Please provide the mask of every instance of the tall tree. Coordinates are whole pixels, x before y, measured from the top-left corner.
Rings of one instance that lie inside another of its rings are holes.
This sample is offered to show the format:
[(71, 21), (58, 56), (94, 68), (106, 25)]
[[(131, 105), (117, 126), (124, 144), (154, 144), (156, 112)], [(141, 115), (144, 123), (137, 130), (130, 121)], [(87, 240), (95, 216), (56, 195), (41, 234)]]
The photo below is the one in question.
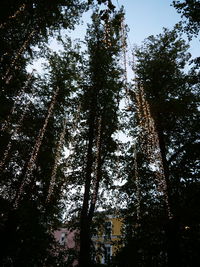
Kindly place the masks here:
[[(49, 54), (48, 74), (44, 73), (44, 78), (38, 78), (34, 83), (35, 91), (34, 95), (30, 94), (30, 98), (23, 101), (31, 100), (31, 104), (25, 114), (24, 119), (20, 126), (20, 132), (14, 135), (12, 142), (12, 148), (4, 165), (1, 171), (2, 177), (1, 184), (4, 189), (1, 201), (4, 205), (2, 205), (3, 224), (1, 226), (1, 232), (4, 233), (1, 241), (5, 248), (1, 251), (3, 264), (7, 264), (8, 261), (12, 261), (13, 266), (17, 266), (21, 265), (28, 266), (42, 266), (48, 263), (55, 264), (60, 259), (54, 251), (54, 245), (53, 230), (61, 223), (62, 215), (62, 194), (61, 189), (64, 182), (64, 178), (59, 166), (66, 138), (70, 134), (65, 134), (65, 130), (69, 133), (69, 124), (67, 119), (70, 114), (70, 99), (71, 95), (74, 90), (74, 84), (77, 78), (76, 64), (78, 59), (76, 52), (71, 49), (71, 41), (65, 43), (66, 49), (62, 59), (55, 54)], [(13, 163), (18, 170), (13, 178)], [(43, 237), (43, 242), (39, 242), (42, 235)]]
[[(1, 88), (0, 97), (1, 111), (0, 115), (1, 127), (0, 140), (1, 144), (0, 151), (1, 155), (0, 170), (1, 180), (0, 184), (1, 192), (1, 211), (2, 217), (1, 228), (3, 249), (1, 253), (1, 264), (11, 266), (44, 266), (50, 258), (55, 259), (56, 253), (52, 253), (53, 246), (52, 230), (61, 217), (61, 204), (59, 194), (63, 182), (61, 173), (55, 186), (57, 166), (59, 159), (60, 148), (65, 137), (65, 122), (63, 112), (65, 112), (66, 99), (73, 90), (72, 80), (76, 80), (73, 68), (76, 55), (71, 52), (65, 57), (66, 63), (61, 62), (62, 66), (58, 66), (59, 59), (56, 60), (56, 56), (50, 58), (50, 75), (44, 78), (48, 78), (48, 82), (41, 81), (35, 73), (27, 74), (26, 67), (35, 56), (45, 54), (47, 49), (44, 44), (52, 36), (63, 28), (72, 29), (83, 11), (91, 5), (93, 1), (86, 2), (82, 1), (55, 1), (51, 4), (47, 1), (1, 1), (0, 18), (1, 52), (0, 58), (1, 62), (0, 71), (2, 78), (0, 84)], [(39, 47), (39, 52), (35, 52), (35, 46)], [(38, 241), (43, 237), (44, 242)], [(111, 5), (111, 1), (106, 1), (109, 5)], [(56, 68), (60, 69), (59, 74)], [(65, 70), (61, 68), (65, 65)]]
[(89, 27), (86, 39), (87, 49), (85, 60), (82, 70), (83, 77), (77, 97), (77, 106), (79, 106), (79, 115), (78, 126), (75, 130), (73, 142), (73, 148), (74, 152), (71, 156), (71, 173), (68, 179), (79, 186), (84, 187), (84, 192), (82, 198), (80, 217), (80, 249), (79, 266), (91, 266), (91, 243), (92, 221), (98, 198), (99, 190), (106, 181), (110, 179), (109, 174), (110, 163), (116, 149), (116, 144), (112, 136), (116, 132), (118, 125), (118, 107), (120, 96), (120, 91), (122, 87), (121, 70), (118, 64), (120, 49), (119, 31), (121, 14), (116, 14), (112, 17), (104, 16), (105, 21), (101, 20), (102, 14), (96, 11), (92, 17), (92, 25)]
[[(198, 122), (197, 117), (199, 113), (198, 107), (199, 99), (197, 92), (199, 89), (198, 73), (192, 70), (187, 73), (184, 69), (188, 61), (190, 56), (187, 52), (188, 47), (180, 37), (177, 30), (169, 31), (165, 29), (163, 34), (156, 36), (150, 36), (144, 43), (142, 47), (136, 50), (137, 62), (135, 67), (136, 77), (135, 92), (132, 94), (137, 111), (137, 117), (135, 126), (140, 129), (140, 134), (137, 146), (139, 149), (138, 160), (138, 164), (141, 192), (140, 196), (142, 216), (141, 220), (145, 222), (145, 209), (151, 219), (150, 230), (146, 231), (145, 224), (141, 223), (137, 235), (143, 243), (141, 248), (132, 240), (136, 246), (138, 259), (143, 261), (145, 258), (145, 244), (150, 234), (153, 234), (155, 241), (159, 236), (160, 231), (160, 238), (156, 241), (158, 250), (157, 258), (155, 255), (156, 250), (151, 252), (149, 249), (150, 254), (142, 264), (139, 260), (137, 266), (154, 266), (156, 257), (158, 266), (192, 266), (191, 259), (187, 252), (189, 244), (186, 240), (186, 236), (194, 240), (193, 257), (199, 261), (195, 247), (199, 247), (199, 237), (194, 238), (192, 232), (197, 227), (200, 217), (192, 214), (191, 219), (186, 219), (185, 214), (192, 213), (196, 214), (196, 210), (198, 206), (198, 201), (196, 198), (196, 190), (193, 191), (196, 205), (194, 201), (190, 211), (188, 208), (191, 198), (191, 188), (199, 188), (199, 178), (198, 151), (199, 143)], [(149, 171), (149, 178), (145, 183), (144, 179), (144, 167)], [(153, 212), (155, 203), (157, 206), (157, 215)], [(168, 247), (166, 251), (164, 246), (158, 245), (160, 241)], [(150, 194), (151, 198), (145, 193), (144, 186)], [(163, 231), (165, 232), (166, 240), (166, 245), (164, 242)], [(140, 161), (141, 153), (143, 154), (143, 163)], [(157, 235), (152, 231), (158, 227)], [(167, 262), (164, 256), (167, 251)], [(154, 186), (149, 188), (152, 182)], [(186, 202), (183, 205), (183, 198)], [(154, 182), (151, 179), (154, 178)]]

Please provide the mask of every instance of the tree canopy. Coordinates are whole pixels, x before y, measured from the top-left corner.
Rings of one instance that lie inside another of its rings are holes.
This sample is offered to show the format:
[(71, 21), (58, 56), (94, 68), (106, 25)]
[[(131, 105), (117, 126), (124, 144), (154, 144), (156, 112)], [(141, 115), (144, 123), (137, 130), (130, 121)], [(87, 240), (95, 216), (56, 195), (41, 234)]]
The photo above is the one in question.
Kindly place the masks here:
[[(78, 260), (79, 266), (98, 266), (95, 257), (97, 250), (92, 243), (92, 238), (96, 225), (96, 211), (100, 209), (107, 213), (112, 212), (114, 207), (123, 219), (123, 233), (118, 250), (109, 262), (108, 266), (193, 266), (200, 262), (199, 255), (200, 240), (199, 233), (200, 218), (199, 213), (199, 90), (200, 86), (198, 58), (192, 61), (188, 51), (189, 43), (184, 40), (179, 23), (173, 30), (163, 29), (162, 33), (146, 38), (143, 43), (134, 50), (134, 62), (130, 62), (135, 75), (127, 83), (127, 27), (124, 21), (124, 9), (117, 11), (111, 0), (84, 1), (78, 0), (36, 1), (16, 1), (10, 0), (0, 2), (0, 31), (1, 41), (0, 62), (1, 86), (0, 97), (0, 211), (1, 215), (0, 230), (1, 238), (0, 265), (5, 266), (71, 266), (73, 259)], [(185, 31), (196, 36), (199, 31), (199, 1), (173, 1), (174, 6), (185, 20)], [(78, 231), (78, 251), (66, 250), (55, 240), (54, 231), (64, 226)], [(92, 8), (91, 22), (88, 26), (84, 42), (72, 40), (65, 29), (73, 30), (80, 20), (82, 13)], [(44, 59), (43, 70), (40, 74), (35, 68), (30, 72), (27, 68), (38, 59)], [(60, 49), (54, 52), (49, 44), (50, 38), (56, 38)], [(107, 204), (109, 193), (111, 197), (111, 205)]]

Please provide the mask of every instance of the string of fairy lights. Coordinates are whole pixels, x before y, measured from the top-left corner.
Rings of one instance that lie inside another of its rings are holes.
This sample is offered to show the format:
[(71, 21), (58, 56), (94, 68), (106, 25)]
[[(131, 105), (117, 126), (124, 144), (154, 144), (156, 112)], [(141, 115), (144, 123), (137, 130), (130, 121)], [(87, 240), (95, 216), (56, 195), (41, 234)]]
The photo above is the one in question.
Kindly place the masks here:
[(17, 125), (13, 131), (11, 135), (10, 139), (4, 152), (4, 154), (2, 160), (0, 162), (0, 170), (1, 172), (3, 168), (9, 154), (11, 150), (14, 137), (17, 136), (22, 126), (24, 118), (27, 112), (29, 104), (32, 102), (30, 100), (26, 105), (23, 111), (23, 113), (22, 113)]
[(112, 43), (110, 38), (111, 36), (111, 31), (110, 24), (108, 20), (109, 19), (106, 19), (104, 28), (105, 30), (103, 42), (105, 43), (107, 49), (112, 46)]
[[(31, 98), (29, 98), (26, 102), (19, 120), (18, 121), (16, 127), (15, 126), (12, 130), (11, 128), (11, 134), (10, 139), (7, 145), (2, 158), (0, 162), (0, 171), (2, 171), (5, 163), (11, 150), (13, 142), (13, 139), (18, 135), (23, 124), (24, 119), (28, 110), (28, 108), (31, 103)], [(11, 122), (12, 118), (16, 111), (16, 107), (21, 103), (25, 89), (29, 86), (30, 82), (33, 77), (34, 70), (29, 74), (27, 79), (24, 85), (20, 91), (11, 109), (10, 113), (7, 118), (2, 125), (1, 131), (4, 132), (11, 126)], [(34, 93), (33, 91), (32, 94)]]
[[(170, 219), (173, 216), (171, 210), (169, 202), (169, 198), (167, 189), (167, 185), (163, 164), (159, 142), (158, 135), (155, 125), (154, 119), (151, 113), (151, 110), (148, 102), (146, 99), (144, 89), (137, 81), (135, 78), (136, 82), (136, 88), (133, 93), (134, 93), (135, 98), (136, 114), (138, 115), (139, 127), (140, 131), (139, 135), (139, 139), (142, 140), (144, 153), (146, 154), (149, 161), (149, 164), (153, 164), (155, 168), (154, 172), (156, 177), (158, 189), (163, 194), (168, 216)], [(135, 143), (134, 156), (134, 175), (136, 183), (136, 214), (139, 221), (141, 212), (140, 209), (141, 204), (140, 203), (141, 199), (140, 190), (140, 180), (138, 172), (137, 159), (137, 151)], [(127, 75), (127, 51), (128, 49), (127, 39), (130, 46), (131, 47), (131, 43), (127, 32), (125, 28), (124, 18), (122, 18), (121, 26), (122, 38), (122, 43), (124, 67), (124, 79), (127, 83), (128, 79)], [(126, 99), (125, 103), (128, 107), (130, 104), (131, 96), (129, 87), (126, 87)], [(129, 49), (132, 51), (133, 61), (132, 63), (134, 68), (134, 54), (131, 48)], [(120, 1), (116, 0), (119, 10), (120, 8), (119, 2)]]
[[(158, 136), (156, 131), (155, 124), (149, 105), (145, 97), (144, 89), (142, 86), (138, 86), (137, 90), (135, 90), (135, 95), (137, 111), (139, 121), (139, 125), (142, 130), (140, 138), (147, 138), (147, 143), (144, 148), (150, 163), (157, 165), (156, 176), (158, 183), (159, 190), (163, 192), (169, 217), (172, 217), (167, 191), (167, 187), (160, 150)], [(30, 178), (35, 167), (36, 162), (39, 150), (41, 146), (48, 123), (49, 119), (52, 114), (56, 101), (57, 93), (58, 95), (59, 88), (57, 87), (52, 98), (43, 126), (39, 132), (38, 136), (36, 139), (27, 167), (26, 172), (15, 201), (15, 207), (18, 207), (19, 201), (24, 191), (24, 187), (30, 182)], [(66, 130), (66, 118), (63, 123), (63, 124), (56, 150), (54, 165), (52, 171), (49, 188), (46, 201), (49, 202), (54, 189), (57, 169)], [(128, 77), (127, 70), (127, 33), (125, 27), (124, 17), (121, 18), (121, 41), (123, 53), (124, 69), (124, 76), (126, 92), (126, 98), (130, 101), (130, 93), (127, 84)], [(32, 30), (16, 54), (5, 74), (2, 79), (8, 84), (12, 78), (11, 72), (16, 66), (18, 59), (26, 49), (31, 39), (37, 30)], [(137, 190), (136, 194), (137, 200), (137, 217), (140, 218), (140, 181), (138, 173), (137, 158), (137, 152), (135, 147), (134, 158), (134, 173), (136, 181)], [(102, 123), (100, 118), (97, 139), (97, 152), (95, 166), (96, 171), (95, 174), (97, 175), (99, 151), (100, 151), (101, 125)], [(111, 35), (111, 30), (108, 20), (105, 24), (105, 37), (104, 39), (108, 49), (112, 44), (110, 37)], [(3, 166), (12, 146), (12, 138), (11, 138), (4, 153), (3, 158), (0, 163), (0, 170)], [(16, 103), (15, 102), (9, 116), (0, 130), (4, 131), (8, 128), (11, 118), (15, 111), (16, 107)], [(25, 10), (25, 4), (23, 4), (13, 15), (8, 18), (10, 20), (15, 19), (19, 14)], [(27, 109), (25, 109), (19, 121), (18, 125), (15, 129), (14, 133), (17, 134), (23, 121)], [(33, 74), (30, 74), (19, 95), (23, 94), (24, 90), (28, 85)], [(5, 27), (7, 23), (2, 23), (0, 27), (1, 28)], [(75, 127), (77, 126), (73, 125), (73, 131)], [(119, 6), (118, 0), (117, 2)]]
[(54, 188), (56, 184), (56, 175), (60, 158), (61, 156), (61, 151), (63, 147), (65, 135), (66, 134), (66, 130), (67, 118), (65, 117), (63, 121), (63, 125), (62, 130), (59, 137), (59, 140), (57, 144), (56, 151), (55, 155), (54, 164), (51, 175), (49, 186), (48, 193), (46, 201), (47, 203), (50, 202), (51, 197), (53, 193)]
[(11, 73), (10, 72), (18, 67), (16, 65), (17, 61), (22, 54), (25, 50), (29, 44), (29, 43), (31, 39), (34, 35), (36, 32), (35, 28), (34, 30), (32, 30), (30, 34), (29, 34), (27, 38), (16, 54), (7, 70), (6, 70), (5, 74), (2, 78), (2, 80), (4, 80), (6, 84), (10, 84), (9, 83), (13, 76), (9, 74)]
[(17, 18), (17, 16), (25, 10), (26, 6), (26, 4), (22, 4), (16, 12), (12, 15), (8, 17), (8, 21), (1, 24), (0, 25), (0, 29), (2, 29), (7, 26), (9, 22), (16, 18)]
[[(19, 189), (19, 191), (16, 196), (14, 205), (17, 209), (20, 200), (24, 192), (24, 188), (27, 184), (31, 182), (32, 173), (35, 167), (37, 158), (46, 130), (48, 122), (53, 110), (56, 101), (56, 97), (58, 93), (58, 87), (53, 95), (51, 103), (48, 110), (46, 118), (44, 122), (43, 126), (39, 132), (38, 137), (37, 137), (29, 160), (27, 165), (25, 174)], [(63, 123), (63, 130), (61, 131), (56, 151), (54, 164), (51, 175), (49, 188), (46, 201), (49, 202), (55, 185), (56, 174), (60, 156), (60, 152), (63, 143), (66, 130), (66, 118)], [(19, 49), (12, 61), (9, 67), (2, 78), (7, 85), (13, 77), (10, 74), (12, 70), (17, 68), (17, 62), (19, 58), (26, 49), (31, 39), (35, 35), (36, 30), (32, 30), (22, 45)], [(20, 91), (14, 104), (9, 115), (2, 126), (1, 131), (5, 131), (10, 126), (11, 120), (14, 114), (19, 101), (23, 95), (30, 81), (34, 74), (32, 73), (28, 75), (27, 81)], [(12, 146), (12, 136), (18, 134), (23, 122), (26, 113), (28, 108), (28, 102), (19, 120), (18, 124), (13, 133), (9, 142), (8, 142), (6, 150), (4, 152), (3, 158), (0, 163), (0, 169), (2, 169), (4, 165)], [(111, 36), (109, 23), (106, 23), (105, 32), (105, 41), (108, 49), (112, 44), (110, 37)], [(25, 3), (15, 12), (15, 14), (9, 17), (7, 22), (0, 25), (0, 29), (1, 28), (5, 27), (9, 21), (16, 18), (19, 14), (25, 10)], [(75, 123), (80, 116), (80, 105), (76, 114)], [(97, 150), (100, 150), (99, 146), (100, 132), (97, 138)], [(72, 131), (76, 131), (77, 126), (73, 122)], [(69, 142), (72, 143), (74, 138), (75, 138), (73, 134)], [(1, 59), (2, 60), (7, 53), (4, 53)], [(96, 169), (98, 169), (97, 165), (98, 163), (96, 161)]]
[(136, 145), (135, 143), (134, 150), (134, 173), (136, 185), (136, 217), (138, 222), (140, 221), (141, 217), (141, 198), (140, 181), (138, 171), (137, 154)]
[(16, 111), (17, 106), (21, 103), (21, 100), (25, 91), (28, 87), (31, 81), (31, 80), (33, 77), (35, 70), (33, 70), (29, 75), (28, 73), (27, 79), (24, 85), (19, 92), (16, 98), (9, 114), (6, 119), (2, 124), (0, 131), (4, 132), (5, 131), (10, 127), (10, 125), (12, 118)]
[(171, 209), (169, 203), (169, 199), (167, 189), (167, 185), (166, 178), (164, 172), (163, 162), (160, 148), (158, 134), (155, 126), (155, 122), (153, 116), (151, 115), (151, 111), (150, 106), (147, 100), (146, 99), (144, 90), (142, 86), (138, 86), (138, 90), (135, 93), (136, 98), (137, 112), (139, 119), (139, 125), (141, 129), (142, 134), (140, 138), (143, 139), (143, 146), (145, 150), (144, 152), (145, 152), (150, 163), (154, 165), (155, 171), (155, 175), (157, 180), (158, 186), (158, 190), (163, 193), (164, 198), (167, 210), (168, 217), (172, 219), (172, 214)]
[(94, 184), (94, 188), (92, 197), (91, 202), (93, 204), (95, 204), (97, 200), (97, 196), (99, 184), (99, 172), (101, 157), (101, 147), (102, 129), (102, 117), (101, 115), (98, 121), (98, 131), (96, 145), (96, 152), (95, 167), (95, 171), (94, 178), (95, 176)]
[(59, 91), (59, 87), (56, 87), (56, 89), (54, 92), (50, 105), (48, 109), (47, 115), (44, 122), (43, 126), (40, 130), (37, 138), (36, 139), (35, 144), (32, 151), (27, 167), (24, 177), (15, 200), (14, 206), (17, 208), (19, 204), (19, 200), (20, 200), (22, 195), (24, 192), (24, 187), (31, 182), (31, 179), (32, 173), (35, 167), (36, 161), (38, 154), (40, 148), (46, 131), (49, 119), (52, 114), (56, 102), (56, 98), (57, 96)]

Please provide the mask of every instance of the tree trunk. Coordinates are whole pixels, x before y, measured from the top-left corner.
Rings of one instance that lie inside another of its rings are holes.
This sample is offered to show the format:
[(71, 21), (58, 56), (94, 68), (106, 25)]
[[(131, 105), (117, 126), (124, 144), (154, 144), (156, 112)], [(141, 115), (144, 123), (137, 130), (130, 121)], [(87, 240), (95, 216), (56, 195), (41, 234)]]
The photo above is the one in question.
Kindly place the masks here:
[(173, 208), (172, 199), (172, 194), (170, 184), (170, 177), (169, 165), (166, 156), (166, 149), (163, 130), (162, 128), (162, 124), (158, 119), (156, 122), (156, 128), (158, 136), (160, 151), (162, 160), (164, 176), (166, 183), (166, 192), (168, 200), (169, 208), (171, 215), (172, 216), (168, 216), (168, 220), (165, 229), (166, 236), (167, 242), (167, 266), (170, 267), (179, 267), (181, 263), (180, 252), (179, 228), (180, 230), (178, 218), (171, 214), (173, 214), (172, 206)]
[(88, 217), (86, 213), (86, 215), (82, 214), (81, 216), (81, 220), (80, 237), (80, 250), (79, 261), (79, 265), (80, 267), (91, 266), (91, 262), (90, 247), (90, 226), (88, 222)]
[(90, 196), (91, 180), (92, 169), (93, 161), (93, 156), (92, 151), (94, 139), (95, 117), (96, 113), (95, 108), (92, 104), (91, 107), (89, 121), (89, 127), (88, 138), (89, 140), (87, 152), (87, 156), (85, 174), (85, 189), (84, 193), (83, 204), (81, 212), (80, 225), (80, 249), (79, 262), (79, 266), (82, 267), (90, 266), (91, 262), (90, 249), (90, 225), (88, 219), (88, 213)]
[(101, 155), (102, 134), (102, 117), (100, 117), (98, 125), (98, 130), (97, 143), (96, 145), (97, 149), (95, 167), (96, 167), (94, 184), (94, 188), (92, 197), (89, 211), (88, 216), (89, 222), (91, 225), (93, 217), (97, 200), (99, 188), (99, 186), (101, 178), (101, 168), (102, 164)]

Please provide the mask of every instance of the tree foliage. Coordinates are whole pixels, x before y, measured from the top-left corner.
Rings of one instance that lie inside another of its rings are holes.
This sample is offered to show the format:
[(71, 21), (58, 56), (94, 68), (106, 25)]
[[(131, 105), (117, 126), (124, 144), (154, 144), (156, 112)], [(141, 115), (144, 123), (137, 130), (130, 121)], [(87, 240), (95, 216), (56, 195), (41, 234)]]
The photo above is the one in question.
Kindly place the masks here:
[(200, 5), (199, 1), (195, 0), (186, 0), (182, 1), (173, 1), (173, 5), (181, 15), (183, 19), (185, 26), (185, 31), (189, 33), (190, 34), (198, 35), (200, 27)]
[(75, 145), (75, 152), (72, 156), (73, 164), (73, 170), (71, 176), (74, 182), (84, 186), (84, 191), (80, 215), (80, 266), (89, 266), (91, 257), (90, 246), (91, 241), (92, 221), (96, 207), (100, 188), (102, 188), (103, 184), (109, 183), (112, 158), (116, 149), (116, 144), (112, 136), (117, 131), (118, 125), (118, 109), (122, 85), (121, 76), (122, 72), (118, 64), (120, 49), (119, 31), (120, 19), (122, 15), (116, 14), (105, 22), (101, 22), (101, 15), (97, 12), (92, 15), (93, 24), (89, 28), (86, 38), (87, 50), (85, 62), (86, 63), (83, 67), (83, 77), (78, 94), (78, 98), (77, 102), (80, 107), (80, 115), (78, 123), (79, 127), (75, 137), (73, 146)]
[[(59, 163), (59, 155), (68, 136), (63, 132), (63, 143), (59, 145), (60, 134), (63, 128), (65, 116), (72, 113), (69, 107), (77, 76), (77, 71), (75, 67), (77, 60), (77, 52), (71, 51), (69, 41), (65, 42), (66, 52), (62, 61), (57, 55), (49, 53), (45, 44), (52, 35), (64, 28), (72, 29), (83, 11), (87, 9), (89, 4), (81, 1), (55, 1), (50, 4), (45, 1), (1, 1), (1, 21), (0, 25), (1, 43), (1, 91), (0, 95), (1, 113), (0, 117), (1, 123), (0, 143), (1, 165), (0, 169), (1, 179), (0, 185), (1, 189), (1, 242), (3, 248), (1, 252), (1, 266), (39, 266), (59, 264), (64, 258), (58, 256), (57, 245), (54, 241), (53, 232), (61, 222), (62, 216), (62, 196), (61, 191), (64, 181), (63, 173), (59, 167), (54, 165)], [(36, 55), (45, 56), (49, 62), (48, 67), (49, 74), (40, 78), (35, 72), (28, 73), (26, 67)], [(39, 52), (34, 49), (37, 44)], [(56, 181), (55, 185), (50, 185)]]
[[(198, 115), (199, 97), (197, 93), (199, 89), (198, 72), (189, 71), (187, 74), (184, 70), (190, 56), (187, 52), (188, 47), (178, 34), (177, 30), (169, 31), (165, 29), (163, 34), (156, 36), (150, 36), (141, 47), (136, 50), (137, 62), (135, 68), (136, 75), (135, 90), (132, 94), (133, 100), (133, 110), (137, 113), (133, 114), (132, 121), (129, 125), (130, 129), (135, 136), (139, 133), (136, 143), (128, 152), (126, 162), (127, 183), (122, 190), (126, 191), (128, 195), (127, 211), (125, 211), (126, 225), (125, 231), (126, 235), (125, 245), (119, 257), (119, 262), (123, 267), (123, 261), (127, 260), (127, 266), (133, 264), (137, 266), (190, 266), (194, 264), (191, 257), (198, 261), (196, 248), (199, 247), (199, 237), (194, 238), (192, 231), (197, 228), (199, 223), (199, 217), (195, 211), (198, 207), (198, 198), (190, 206), (191, 194), (191, 187), (199, 188), (198, 146), (199, 148)], [(138, 100), (138, 90), (142, 95), (143, 99)], [(160, 160), (159, 169), (155, 166)], [(159, 153), (156, 163), (155, 155)], [(170, 207), (172, 214), (167, 213)], [(194, 249), (192, 247), (191, 240), (193, 240)], [(131, 257), (134, 250), (135, 257)], [(154, 145), (153, 150), (149, 146)], [(193, 198), (197, 194), (194, 192)], [(147, 122), (148, 127), (144, 126)]]
[[(121, 203), (127, 208), (121, 212), (125, 222), (123, 247), (113, 262), (113, 266), (193, 266), (199, 261), (198, 250), (200, 242), (199, 233), (199, 97), (199, 59), (193, 61), (189, 70), (190, 55), (187, 51), (188, 46), (179, 33), (180, 27), (170, 31), (166, 29), (159, 36), (150, 36), (135, 52), (137, 60), (134, 69), (136, 76), (131, 89), (126, 88), (130, 98), (128, 110), (119, 111), (124, 104), (124, 74), (120, 66), (120, 58), (125, 51), (123, 31), (123, 11), (114, 12), (115, 7), (111, 0), (85, 1), (74, 0), (66, 1), (15, 1), (0, 1), (0, 34), (1, 38), (0, 67), (1, 80), (0, 105), (0, 144), (0, 193), (1, 215), (0, 230), (2, 246), (0, 264), (4, 266), (65, 266), (69, 252), (61, 250), (59, 244), (54, 240), (53, 231), (61, 225), (65, 208), (71, 209), (67, 215), (76, 217), (74, 227), (80, 229), (80, 245), (79, 266), (92, 266), (91, 236), (94, 229), (94, 216), (97, 206), (106, 207), (106, 190), (114, 189), (113, 182), (119, 183), (119, 177), (127, 182), (120, 187)], [(95, 11), (85, 39), (86, 51), (82, 49), (81, 42), (73, 43), (68, 36), (64, 39), (60, 33), (65, 29), (73, 29), (81, 14), (96, 3), (99, 5), (104, 4), (104, 8)], [(174, 6), (187, 20), (185, 29), (191, 34), (197, 34), (199, 30), (199, 3), (195, 1), (173, 1)], [(41, 57), (45, 58), (46, 64), (42, 74), (27, 71), (28, 64)], [(132, 137), (132, 142), (119, 146), (120, 140), (116, 140), (116, 134), (121, 129)], [(57, 37), (63, 49), (57, 53), (48, 48), (49, 37)], [(125, 124), (120, 125), (120, 117), (123, 112)]]

